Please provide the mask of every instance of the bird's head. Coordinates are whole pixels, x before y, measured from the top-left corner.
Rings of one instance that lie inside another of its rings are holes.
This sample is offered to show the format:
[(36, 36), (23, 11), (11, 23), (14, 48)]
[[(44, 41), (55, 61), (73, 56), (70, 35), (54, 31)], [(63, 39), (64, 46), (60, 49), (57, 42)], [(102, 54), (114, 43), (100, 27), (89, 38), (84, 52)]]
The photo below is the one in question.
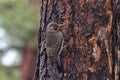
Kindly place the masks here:
[(59, 31), (60, 26), (63, 26), (63, 24), (58, 24), (55, 22), (50, 22), (47, 27), (47, 31), (54, 32)]

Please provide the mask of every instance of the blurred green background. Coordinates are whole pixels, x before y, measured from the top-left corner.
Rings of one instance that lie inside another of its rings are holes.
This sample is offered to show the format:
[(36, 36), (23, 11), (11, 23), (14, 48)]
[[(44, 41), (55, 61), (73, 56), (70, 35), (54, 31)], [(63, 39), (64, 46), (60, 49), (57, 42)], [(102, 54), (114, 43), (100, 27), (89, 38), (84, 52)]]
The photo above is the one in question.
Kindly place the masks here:
[(40, 15), (39, 17), (40, 5), (40, 0), (0, 0), (0, 80), (32, 80), (33, 75), (35, 66), (35, 61), (37, 50), (37, 34), (39, 26), (39, 21)]

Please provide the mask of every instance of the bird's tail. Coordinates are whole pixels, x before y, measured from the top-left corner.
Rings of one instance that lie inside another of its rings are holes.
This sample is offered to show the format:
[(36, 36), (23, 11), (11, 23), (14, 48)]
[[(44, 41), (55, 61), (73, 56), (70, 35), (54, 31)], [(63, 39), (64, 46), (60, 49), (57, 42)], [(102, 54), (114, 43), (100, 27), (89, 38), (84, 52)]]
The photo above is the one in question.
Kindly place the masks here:
[(63, 73), (64, 71), (64, 70), (61, 60), (59, 55), (58, 57), (57, 60), (58, 58), (57, 63), (57, 68), (59, 73)]

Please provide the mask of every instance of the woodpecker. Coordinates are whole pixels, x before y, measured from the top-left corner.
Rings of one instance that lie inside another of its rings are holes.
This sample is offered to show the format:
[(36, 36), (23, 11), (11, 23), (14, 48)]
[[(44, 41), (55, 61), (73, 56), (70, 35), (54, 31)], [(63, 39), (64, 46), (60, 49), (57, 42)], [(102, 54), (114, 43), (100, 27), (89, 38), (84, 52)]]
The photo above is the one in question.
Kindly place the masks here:
[(47, 25), (46, 36), (46, 45), (47, 57), (50, 61), (52, 65), (57, 67), (58, 71), (58, 72), (62, 72), (63, 70), (63, 65), (62, 67), (59, 53), (61, 49), (62, 44), (63, 46), (62, 40), (63, 42), (63, 35), (61, 31), (59, 30), (61, 25), (62, 27), (63, 25), (62, 24), (58, 24), (55, 22), (51, 22)]

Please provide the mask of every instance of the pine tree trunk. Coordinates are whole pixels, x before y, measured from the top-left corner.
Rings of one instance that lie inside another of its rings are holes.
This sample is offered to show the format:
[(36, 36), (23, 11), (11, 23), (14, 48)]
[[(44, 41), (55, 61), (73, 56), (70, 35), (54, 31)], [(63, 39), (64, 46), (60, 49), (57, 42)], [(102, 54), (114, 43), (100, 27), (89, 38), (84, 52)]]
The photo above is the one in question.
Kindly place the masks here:
[[(38, 46), (39, 50), (38, 51), (38, 58), (36, 70), (34, 77), (34, 80), (120, 80), (119, 75), (120, 77), (120, 24), (120, 2), (117, 0), (41, 0), (41, 16), (39, 33), (38, 37)], [(64, 73), (58, 73), (57, 69), (56, 68), (51, 66), (49, 61), (47, 60), (47, 56), (45, 47), (45, 43), (44, 43), (46, 35), (46, 28), (47, 24), (52, 21), (56, 21), (54, 22), (65, 24), (65, 25), (61, 30), (64, 35), (65, 44), (68, 43), (68, 46), (62, 51), (61, 58), (64, 69)]]

